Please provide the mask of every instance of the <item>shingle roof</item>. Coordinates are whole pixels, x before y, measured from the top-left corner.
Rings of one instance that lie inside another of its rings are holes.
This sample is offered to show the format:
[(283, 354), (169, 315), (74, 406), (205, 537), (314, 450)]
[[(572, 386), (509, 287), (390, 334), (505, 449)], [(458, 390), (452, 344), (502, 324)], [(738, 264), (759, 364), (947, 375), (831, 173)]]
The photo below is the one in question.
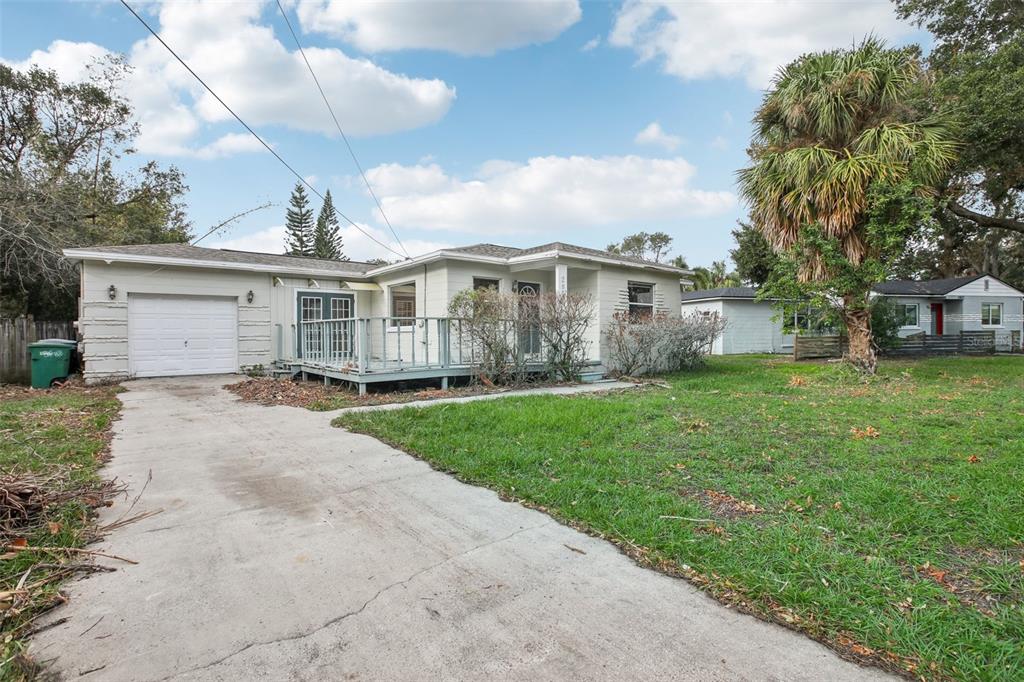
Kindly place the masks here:
[(681, 294), (681, 301), (685, 302), (687, 301), (711, 299), (726, 298), (754, 299), (757, 294), (757, 289), (753, 287), (725, 287), (705, 290), (688, 291)]
[(520, 254), (523, 250), (518, 248), (486, 243), (480, 243), (461, 247), (457, 247), (445, 249), (447, 251), (502, 258), (508, 258)]
[(958, 288), (978, 279), (985, 275), (974, 275), (970, 276), (921, 281), (907, 280), (893, 280), (878, 284), (873, 289), (876, 293), (891, 295), (944, 295)]
[(176, 258), (213, 262), (262, 265), (282, 268), (282, 270), (295, 269), (305, 269), (335, 271), (341, 274), (358, 275), (378, 266), (368, 263), (315, 258), (300, 256), (273, 254), (201, 247), (178, 243), (172, 244), (156, 244), (90, 247), (85, 250), (105, 253)]
[(556, 250), (586, 256), (609, 258), (645, 265), (657, 265), (663, 267), (674, 267), (670, 264), (657, 263), (629, 255), (614, 253), (607, 251), (560, 242), (553, 242), (542, 245), (525, 249), (485, 243), (446, 249), (448, 251), (504, 258), (548, 252)]

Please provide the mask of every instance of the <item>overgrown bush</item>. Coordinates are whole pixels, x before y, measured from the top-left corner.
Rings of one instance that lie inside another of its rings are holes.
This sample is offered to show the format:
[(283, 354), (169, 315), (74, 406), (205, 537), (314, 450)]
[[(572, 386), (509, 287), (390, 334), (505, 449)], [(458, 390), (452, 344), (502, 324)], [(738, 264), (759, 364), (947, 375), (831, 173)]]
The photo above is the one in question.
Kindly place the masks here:
[(592, 298), (586, 294), (559, 294), (551, 293), (540, 295), (501, 293), (493, 289), (463, 290), (456, 294), (449, 306), (452, 328), (458, 330), (464, 339), (462, 353), (471, 355), (479, 377), (486, 382), (498, 384), (516, 384), (525, 381), (529, 370), (542, 364), (546, 377), (562, 380), (573, 380), (578, 378), (587, 360), (588, 343), (586, 335), (594, 310)]
[[(530, 333), (530, 319), (533, 315), (521, 305), (520, 295), (503, 294), (493, 289), (489, 289), (464, 290), (457, 293), (448, 306), (452, 325), (457, 327), (464, 340), (462, 352), (471, 356), (479, 377), (486, 382), (498, 384), (518, 384), (525, 378), (527, 358), (520, 350), (523, 335)], [(467, 340), (470, 347), (464, 347)]]
[(720, 314), (695, 312), (681, 317), (658, 315), (644, 319), (635, 319), (625, 313), (617, 313), (605, 331), (611, 369), (619, 375), (634, 376), (691, 369), (702, 364), (713, 343), (725, 329), (726, 321)]
[(536, 298), (537, 320), (547, 372), (552, 378), (569, 381), (577, 380), (588, 360), (589, 341), (585, 337), (594, 313), (594, 303), (591, 294), (570, 292), (565, 294), (547, 293)]

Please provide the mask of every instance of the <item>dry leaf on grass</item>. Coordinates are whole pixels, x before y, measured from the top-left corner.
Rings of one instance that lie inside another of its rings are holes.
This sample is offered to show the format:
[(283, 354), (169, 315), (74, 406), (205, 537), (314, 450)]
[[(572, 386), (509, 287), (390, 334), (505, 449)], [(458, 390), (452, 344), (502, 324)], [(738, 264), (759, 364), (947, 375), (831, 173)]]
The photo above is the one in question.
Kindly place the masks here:
[(879, 438), (880, 433), (874, 426), (868, 426), (860, 430), (858, 427), (851, 427), (850, 433), (855, 440), (860, 440), (866, 438)]

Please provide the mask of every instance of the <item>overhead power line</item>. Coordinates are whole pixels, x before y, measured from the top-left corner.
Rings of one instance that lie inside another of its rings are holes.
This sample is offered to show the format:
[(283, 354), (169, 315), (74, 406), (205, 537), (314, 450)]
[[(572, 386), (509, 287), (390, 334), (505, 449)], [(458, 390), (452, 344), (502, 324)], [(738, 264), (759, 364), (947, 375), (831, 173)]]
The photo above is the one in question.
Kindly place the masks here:
[[(322, 200), (326, 197), (310, 183), (239, 116), (162, 38), (125, 0), (119, 1), (206, 90), (254, 137), (283, 165), (303, 184)], [(345, 214), (336, 210), (337, 214), (372, 241), (394, 254), (402, 258), (407, 257), (373, 236)]]
[(311, 65), (282, 4), (280, 0), (275, 1), (292, 37), (318, 89), (320, 94), (349, 153), (381, 215), (395, 239), (405, 253), (407, 257), (411, 257), (389, 220), (380, 201), (372, 188), (358, 159), (347, 137), (344, 132), (329, 100), (314, 70)]

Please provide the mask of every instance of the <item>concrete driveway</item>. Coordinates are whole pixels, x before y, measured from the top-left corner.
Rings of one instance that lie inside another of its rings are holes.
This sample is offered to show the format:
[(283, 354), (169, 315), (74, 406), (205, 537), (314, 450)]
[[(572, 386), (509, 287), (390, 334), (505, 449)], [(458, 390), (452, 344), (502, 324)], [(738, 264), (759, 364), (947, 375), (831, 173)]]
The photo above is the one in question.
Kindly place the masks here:
[[(136, 510), (163, 508), (164, 512), (114, 532), (100, 548), (141, 562), (71, 583), (71, 601), (51, 616), (68, 620), (36, 636), (31, 652), (69, 678), (124, 680), (201, 679), (398, 680), (502, 678), (517, 679), (882, 680), (883, 674), (844, 662), (827, 649), (798, 634), (727, 609), (683, 581), (640, 568), (611, 545), (561, 526), (544, 514), (499, 500), (493, 492), (461, 483), (376, 440), (329, 427), (330, 415), (289, 408), (243, 404), (220, 386), (238, 377), (205, 377), (128, 382), (108, 473), (130, 483), (133, 495), (153, 476)], [(118, 517), (126, 505), (105, 512), (105, 520)]]

